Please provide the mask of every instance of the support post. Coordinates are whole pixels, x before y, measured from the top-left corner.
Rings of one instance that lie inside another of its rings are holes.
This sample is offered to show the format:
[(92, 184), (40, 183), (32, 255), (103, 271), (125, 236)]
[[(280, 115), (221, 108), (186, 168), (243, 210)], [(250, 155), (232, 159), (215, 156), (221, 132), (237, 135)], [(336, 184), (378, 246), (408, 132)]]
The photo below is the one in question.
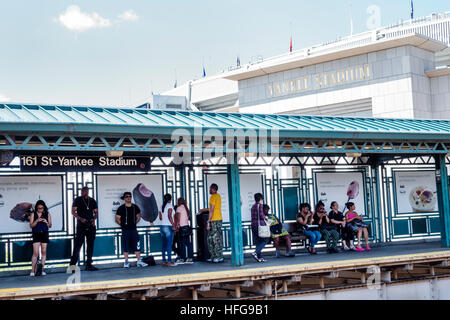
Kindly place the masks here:
[(378, 163), (376, 163), (371, 166), (374, 179), (375, 179), (375, 209), (376, 217), (375, 221), (379, 224), (376, 226), (377, 230), (377, 235), (376, 235), (378, 239), (375, 239), (379, 242), (383, 242), (384, 237), (383, 236), (383, 227), (382, 229), (383, 221), (383, 210), (381, 201), (382, 187), (382, 181), (380, 181), (380, 167)]
[(239, 168), (238, 163), (235, 156), (235, 161), (231, 164), (227, 164), (227, 174), (228, 190), (230, 217), (231, 239), (231, 258), (232, 266), (240, 266), (244, 265), (243, 244), (241, 212), (240, 187), (239, 172)]
[(180, 172), (179, 173), (179, 178), (180, 192), (179, 197), (186, 199), (186, 177), (185, 166), (183, 165), (179, 165), (181, 166), (176, 167), (176, 171)]
[(445, 161), (446, 157), (443, 153), (435, 156), (436, 172), (436, 181), (438, 200), (439, 213), (440, 217), (441, 231), (441, 247), (450, 247), (450, 212), (449, 199), (448, 178), (448, 174), (446, 165)]

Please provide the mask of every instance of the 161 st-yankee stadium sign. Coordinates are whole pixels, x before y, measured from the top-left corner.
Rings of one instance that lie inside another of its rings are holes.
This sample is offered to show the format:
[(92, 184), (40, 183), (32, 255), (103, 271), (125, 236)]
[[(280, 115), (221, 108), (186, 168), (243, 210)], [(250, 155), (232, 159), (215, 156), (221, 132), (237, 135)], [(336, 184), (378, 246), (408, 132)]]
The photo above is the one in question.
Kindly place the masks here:
[(52, 156), (30, 155), (25, 155), (20, 157), (21, 163), (21, 171), (28, 172), (35, 172), (74, 171), (150, 171), (150, 157), (135, 157), (131, 156), (117, 157), (112, 157), (100, 156), (96, 157), (88, 156), (70, 156), (58, 155)]

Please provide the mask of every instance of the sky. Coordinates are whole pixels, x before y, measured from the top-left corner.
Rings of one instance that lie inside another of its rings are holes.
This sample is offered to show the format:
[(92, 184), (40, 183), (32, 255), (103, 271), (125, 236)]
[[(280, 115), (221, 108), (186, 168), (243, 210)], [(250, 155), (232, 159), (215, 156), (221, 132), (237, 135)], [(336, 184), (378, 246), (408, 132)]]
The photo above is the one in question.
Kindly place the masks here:
[[(127, 107), (136, 106), (147, 101), (151, 93), (159, 93), (172, 89), (176, 80), (179, 85), (189, 80), (201, 78), (204, 66), (207, 75), (214, 75), (236, 64), (237, 55), (243, 65), (258, 56), (266, 58), (288, 52), (291, 34), (294, 50), (349, 36), (353, 20), (353, 33), (365, 32), (375, 27), (396, 23), (410, 18), (411, 0), (317, 0), (313, 1), (299, 0), (128, 0), (38, 0), (0, 0), (0, 102)], [(450, 2), (446, 0), (414, 0), (414, 17), (425, 16), (435, 12), (450, 11)]]

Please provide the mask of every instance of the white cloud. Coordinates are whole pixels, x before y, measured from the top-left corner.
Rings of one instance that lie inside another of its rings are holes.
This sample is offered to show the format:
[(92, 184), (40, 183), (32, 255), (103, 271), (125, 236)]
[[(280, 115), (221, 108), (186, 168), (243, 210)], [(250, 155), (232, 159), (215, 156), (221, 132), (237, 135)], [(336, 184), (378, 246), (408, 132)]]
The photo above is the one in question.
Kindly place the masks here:
[(0, 102), (9, 102), (11, 99), (4, 95), (0, 93)]
[(107, 19), (102, 17), (96, 13), (87, 13), (81, 12), (80, 8), (76, 5), (72, 5), (67, 8), (65, 12), (59, 15), (57, 21), (61, 23), (63, 26), (72, 31), (76, 31), (81, 32), (91, 29), (96, 28), (102, 28), (109, 27), (113, 24)]
[(120, 19), (124, 21), (135, 21), (139, 19), (138, 15), (132, 10), (127, 10), (118, 16), (119, 18)]

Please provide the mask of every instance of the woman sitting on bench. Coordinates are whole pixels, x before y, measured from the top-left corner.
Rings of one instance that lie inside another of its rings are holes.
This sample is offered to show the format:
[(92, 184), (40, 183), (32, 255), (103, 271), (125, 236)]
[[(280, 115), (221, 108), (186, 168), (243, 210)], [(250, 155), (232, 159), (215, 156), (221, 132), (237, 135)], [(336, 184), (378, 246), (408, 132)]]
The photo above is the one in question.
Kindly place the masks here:
[(282, 224), (280, 220), (274, 215), (269, 213), (270, 208), (267, 204), (263, 204), (263, 212), (266, 216), (269, 222), (271, 234), (271, 239), (272, 237), (276, 250), (276, 258), (280, 258), (281, 254), (279, 250), (279, 245), (280, 239), (286, 241), (287, 253), (284, 255), (287, 257), (294, 257), (295, 253), (291, 249), (291, 242), (289, 232), (285, 229), (284, 229)]
[(300, 206), (300, 211), (297, 215), (297, 221), (299, 229), (304, 231), (304, 233), (310, 240), (310, 246), (307, 247), (308, 252), (311, 254), (317, 254), (314, 247), (321, 238), (321, 234), (317, 226), (312, 226), (313, 220), (313, 215), (311, 212), (311, 206), (307, 203), (302, 203)]
[(349, 202), (345, 205), (349, 211), (346, 214), (346, 220), (348, 228), (354, 233), (358, 233), (357, 234), (358, 243), (356, 247), (357, 251), (365, 251), (361, 246), (361, 238), (363, 232), (364, 236), (366, 245), (366, 251), (370, 251), (371, 249), (368, 242), (368, 225), (363, 222), (363, 217), (359, 215), (355, 210), (355, 205), (353, 202)]

